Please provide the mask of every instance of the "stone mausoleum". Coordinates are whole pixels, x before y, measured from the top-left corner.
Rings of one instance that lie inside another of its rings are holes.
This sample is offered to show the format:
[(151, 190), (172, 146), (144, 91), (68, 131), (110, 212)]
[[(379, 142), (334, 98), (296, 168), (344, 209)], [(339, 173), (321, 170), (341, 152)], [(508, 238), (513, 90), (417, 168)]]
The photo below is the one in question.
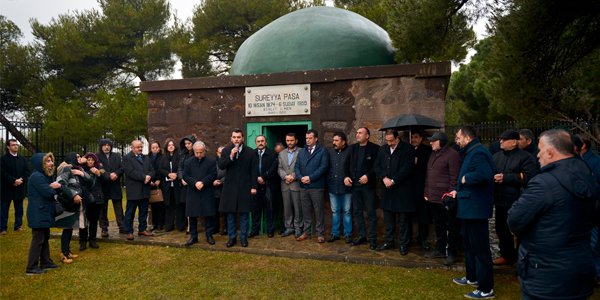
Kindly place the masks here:
[(285, 143), (285, 133), (294, 132), (299, 136), (299, 146), (304, 145), (305, 130), (316, 129), (319, 133), (319, 143), (331, 149), (333, 132), (345, 132), (350, 143), (354, 143), (356, 130), (363, 125), (371, 130), (371, 141), (382, 145), (382, 136), (377, 131), (388, 120), (401, 114), (416, 113), (431, 117), (443, 125), (445, 116), (444, 101), (451, 73), (451, 62), (397, 65), (393, 62), (394, 52), (387, 32), (366, 18), (349, 11), (332, 7), (311, 7), (288, 14), (272, 22), (246, 40), (237, 53), (229, 76), (142, 82), (139, 88), (148, 95), (148, 114), (149, 138), (163, 143), (169, 136), (178, 140), (191, 133), (207, 144), (208, 155), (215, 156), (217, 147), (229, 145), (232, 128), (240, 128), (245, 132), (246, 144), (254, 148), (254, 138), (261, 134), (267, 136), (269, 148), (279, 141)]

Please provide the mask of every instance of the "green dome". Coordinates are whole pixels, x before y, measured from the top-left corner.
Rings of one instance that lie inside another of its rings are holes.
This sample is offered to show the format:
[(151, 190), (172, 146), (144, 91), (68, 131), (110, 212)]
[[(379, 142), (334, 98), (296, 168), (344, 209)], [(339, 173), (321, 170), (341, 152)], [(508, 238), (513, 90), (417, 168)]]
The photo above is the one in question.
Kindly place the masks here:
[(394, 54), (390, 39), (386, 31), (371, 21), (355, 13), (335, 7), (318, 6), (299, 10), (283, 16), (272, 22), (248, 38), (240, 47), (234, 60), (230, 73), (232, 75), (254, 74), (354, 67), (396, 64), (393, 60)]

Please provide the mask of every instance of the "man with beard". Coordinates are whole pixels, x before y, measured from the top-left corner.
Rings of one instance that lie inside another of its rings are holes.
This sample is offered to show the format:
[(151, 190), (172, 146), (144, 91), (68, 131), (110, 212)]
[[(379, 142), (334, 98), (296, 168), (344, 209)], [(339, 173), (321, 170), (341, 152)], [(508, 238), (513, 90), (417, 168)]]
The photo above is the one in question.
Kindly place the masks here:
[(116, 221), (119, 228), (119, 233), (125, 234), (124, 225), (124, 219), (122, 199), (123, 199), (120, 177), (123, 175), (122, 162), (121, 156), (117, 153), (112, 152), (113, 144), (110, 139), (100, 139), (100, 147), (101, 151), (96, 154), (101, 164), (109, 174), (111, 181), (107, 183), (103, 182), (102, 185), (105, 200), (102, 205), (99, 222), (102, 229), (101, 237), (108, 237), (108, 232), (109, 222), (107, 217), (108, 203), (108, 199), (112, 200)]

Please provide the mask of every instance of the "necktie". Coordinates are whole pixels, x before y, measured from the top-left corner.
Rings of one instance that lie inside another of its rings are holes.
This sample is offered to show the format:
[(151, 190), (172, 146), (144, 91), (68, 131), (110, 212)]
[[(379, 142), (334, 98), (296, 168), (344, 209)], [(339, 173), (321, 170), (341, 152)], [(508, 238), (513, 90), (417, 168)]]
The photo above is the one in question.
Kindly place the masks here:
[(309, 150), (309, 155), (312, 155), (312, 152), (314, 147), (310, 147)]
[(261, 173), (262, 175), (262, 155), (264, 150), (259, 150), (259, 177), (260, 175)]
[(139, 155), (137, 156), (140, 162), (142, 162), (142, 160), (141, 155)]

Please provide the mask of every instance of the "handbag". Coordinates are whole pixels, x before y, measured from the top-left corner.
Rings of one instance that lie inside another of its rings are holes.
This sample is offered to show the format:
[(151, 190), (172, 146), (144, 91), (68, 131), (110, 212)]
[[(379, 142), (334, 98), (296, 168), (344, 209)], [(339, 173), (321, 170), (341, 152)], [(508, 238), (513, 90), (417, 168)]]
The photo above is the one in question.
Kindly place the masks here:
[(62, 204), (55, 198), (54, 200), (55, 208), (55, 217), (60, 215), (65, 212), (64, 211)]
[(150, 196), (149, 203), (153, 203), (162, 202), (164, 201), (163, 195), (161, 189), (155, 188), (157, 189), (151, 189), (150, 192)]

